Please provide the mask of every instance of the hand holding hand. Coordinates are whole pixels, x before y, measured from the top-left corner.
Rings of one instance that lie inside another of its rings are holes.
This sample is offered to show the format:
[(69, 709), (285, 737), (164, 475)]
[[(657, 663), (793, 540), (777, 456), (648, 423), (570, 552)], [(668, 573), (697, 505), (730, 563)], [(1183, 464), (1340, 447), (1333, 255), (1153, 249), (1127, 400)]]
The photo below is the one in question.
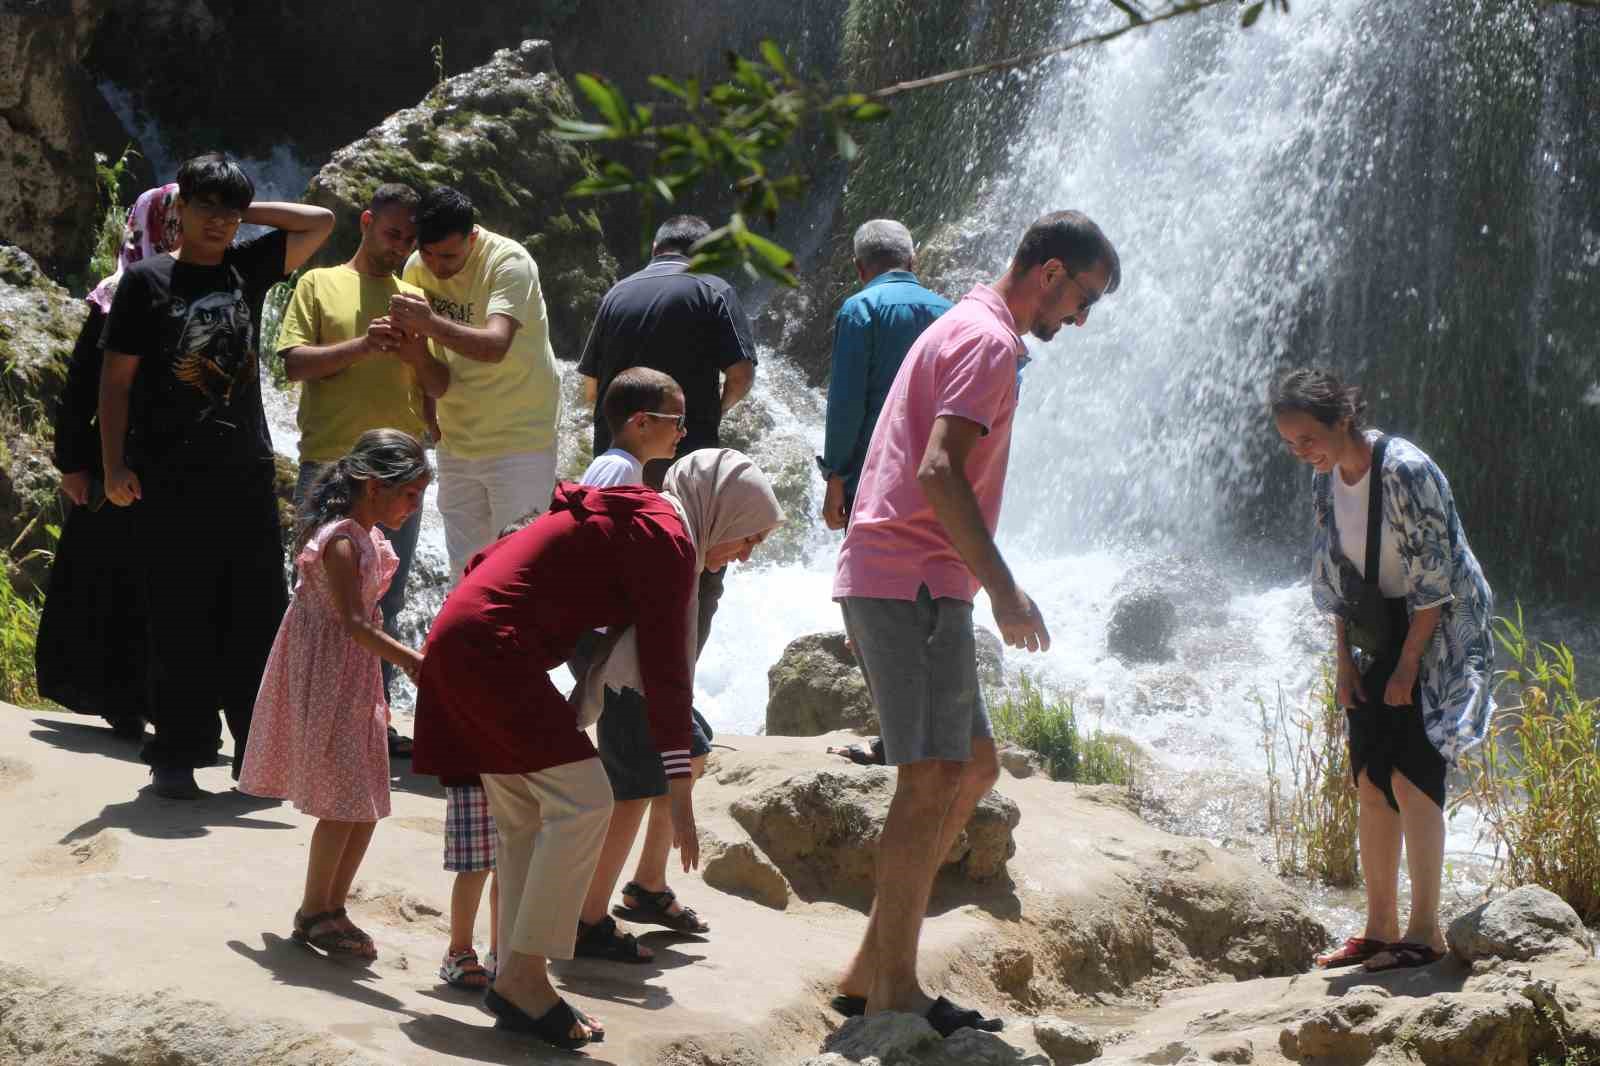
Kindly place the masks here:
[(394, 353), (405, 340), (405, 334), (395, 326), (387, 315), (371, 320), (366, 333), (366, 343), (369, 350), (385, 353)]
[(406, 293), (397, 293), (390, 298), (390, 319), (393, 326), (405, 332), (431, 335), (433, 312), (428, 300), (424, 297)]
[(413, 684), (417, 683), (423, 663), (423, 654), (418, 651), (410, 650), (406, 661), (400, 667), (402, 671)]
[(848, 518), (845, 508), (844, 478), (836, 476), (829, 476), (827, 483), (822, 513), (825, 524), (832, 531), (846, 528)]
[(136, 474), (123, 465), (106, 470), (105, 487), (107, 499), (117, 506), (125, 507), (142, 498), (142, 487)]
[(993, 612), (1003, 640), (1008, 646), (1027, 649), (1032, 652), (1049, 650), (1050, 637), (1040, 611), (1028, 595), (1017, 585), (999, 595), (991, 593)]
[(60, 488), (63, 495), (77, 506), (87, 505), (91, 486), (91, 476), (86, 470), (62, 475)]

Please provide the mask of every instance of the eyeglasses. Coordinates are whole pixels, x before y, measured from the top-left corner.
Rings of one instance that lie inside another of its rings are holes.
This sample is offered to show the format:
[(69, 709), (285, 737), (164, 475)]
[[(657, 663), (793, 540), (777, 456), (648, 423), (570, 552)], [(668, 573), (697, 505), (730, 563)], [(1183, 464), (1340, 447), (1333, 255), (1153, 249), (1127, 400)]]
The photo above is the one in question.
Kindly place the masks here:
[(1090, 293), (1077, 279), (1076, 275), (1069, 273), (1067, 276), (1084, 299), (1077, 314), (1086, 315), (1099, 300), (1103, 293)]
[(673, 420), (676, 424), (676, 427), (679, 432), (683, 432), (686, 427), (686, 414), (682, 413), (675, 414), (658, 412), (643, 411), (638, 412), (652, 418)]
[(228, 225), (239, 224), (242, 220), (242, 212), (237, 209), (225, 205), (201, 202), (196, 202), (190, 205), (206, 219), (221, 222)]

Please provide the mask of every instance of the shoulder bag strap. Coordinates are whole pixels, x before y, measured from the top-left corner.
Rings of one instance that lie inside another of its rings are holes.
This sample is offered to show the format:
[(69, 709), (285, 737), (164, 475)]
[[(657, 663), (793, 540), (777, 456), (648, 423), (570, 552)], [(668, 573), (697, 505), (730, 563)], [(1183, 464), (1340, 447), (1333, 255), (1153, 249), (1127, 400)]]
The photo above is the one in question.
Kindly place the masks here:
[(1364, 580), (1375, 587), (1379, 582), (1379, 565), (1382, 523), (1382, 466), (1388, 440), (1388, 436), (1380, 436), (1374, 446), (1370, 474), (1365, 567)]

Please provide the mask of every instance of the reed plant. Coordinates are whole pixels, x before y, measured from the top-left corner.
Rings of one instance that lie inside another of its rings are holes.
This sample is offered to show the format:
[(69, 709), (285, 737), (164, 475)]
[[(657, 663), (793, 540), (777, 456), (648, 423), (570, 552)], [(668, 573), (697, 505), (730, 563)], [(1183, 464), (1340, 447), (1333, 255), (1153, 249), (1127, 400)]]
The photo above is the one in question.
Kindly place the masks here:
[(40, 698), (36, 685), (34, 657), (40, 612), (38, 606), (16, 592), (13, 586), (10, 569), (0, 561), (0, 700), (21, 705), (37, 704)]
[(1257, 695), (1267, 764), (1267, 818), (1279, 873), (1310, 878), (1331, 886), (1346, 887), (1359, 883), (1357, 795), (1350, 772), (1345, 711), (1338, 706), (1331, 662), (1325, 662), (1318, 682), (1300, 706), (1290, 706), (1279, 689), (1275, 710)]
[(1136, 784), (1137, 750), (1130, 740), (1097, 728), (1087, 734), (1080, 729), (1071, 697), (1046, 691), (1024, 671), (1015, 688), (989, 697), (988, 706), (995, 738), (1040, 754), (1054, 780), (1090, 784), (1110, 783), (1131, 790)]
[(1485, 834), (1494, 844), (1498, 880), (1507, 885), (1539, 884), (1563, 898), (1586, 923), (1600, 919), (1600, 701), (1580, 696), (1575, 659), (1567, 645), (1535, 642), (1528, 637), (1519, 604), (1515, 618), (1496, 618), (1496, 637), (1509, 662), (1499, 681), (1501, 695), (1514, 694), (1514, 702), (1504, 702), (1491, 725), (1486, 740), (1463, 760), (1468, 784), (1454, 805), (1471, 804), (1479, 811)]
[(103, 153), (95, 153), (95, 170), (103, 206), (100, 220), (96, 228), (95, 244), (89, 261), (85, 287), (91, 287), (112, 274), (116, 270), (128, 209), (122, 204), (122, 186), (129, 173), (132, 159), (140, 156), (130, 143), (114, 163)]

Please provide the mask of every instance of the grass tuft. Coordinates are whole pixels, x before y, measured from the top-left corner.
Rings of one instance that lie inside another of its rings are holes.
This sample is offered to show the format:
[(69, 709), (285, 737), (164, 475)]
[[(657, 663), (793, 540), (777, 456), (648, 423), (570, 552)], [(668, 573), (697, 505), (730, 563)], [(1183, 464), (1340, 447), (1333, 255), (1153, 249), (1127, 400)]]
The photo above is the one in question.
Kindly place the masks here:
[(1275, 713), (1257, 696), (1263, 728), (1263, 746), (1267, 757), (1268, 818), (1279, 874), (1309, 877), (1337, 888), (1358, 884), (1357, 795), (1349, 770), (1346, 713), (1337, 705), (1331, 662), (1324, 664), (1321, 679), (1302, 707), (1290, 708), (1279, 691)]
[(995, 738), (1034, 751), (1044, 759), (1054, 780), (1090, 784), (1110, 783), (1132, 790), (1135, 784), (1137, 748), (1125, 738), (1096, 729), (1087, 735), (1080, 730), (1070, 696), (1046, 692), (1023, 672), (1016, 688), (989, 698), (989, 710)]
[(1511, 664), (1501, 675), (1500, 685), (1518, 690), (1518, 702), (1501, 706), (1484, 743), (1463, 760), (1469, 786), (1454, 804), (1471, 803), (1477, 808), (1495, 848), (1498, 878), (1506, 885), (1539, 884), (1563, 898), (1587, 924), (1600, 918), (1600, 701), (1580, 696), (1574, 657), (1568, 646), (1536, 643), (1528, 638), (1519, 604), (1515, 619), (1496, 618), (1496, 635)]

